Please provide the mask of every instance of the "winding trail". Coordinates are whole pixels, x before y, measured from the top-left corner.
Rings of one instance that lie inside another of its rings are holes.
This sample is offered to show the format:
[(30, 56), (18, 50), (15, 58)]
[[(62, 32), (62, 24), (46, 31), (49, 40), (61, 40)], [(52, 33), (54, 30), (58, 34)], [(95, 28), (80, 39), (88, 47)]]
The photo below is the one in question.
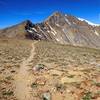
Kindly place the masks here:
[(34, 44), (36, 43), (32, 43), (32, 48), (30, 54), (30, 55), (26, 60), (25, 58), (21, 64), (20, 63), (20, 68), (18, 73), (15, 77), (15, 84), (14, 82), (15, 86), (15, 96), (16, 96), (18, 100), (33, 100), (33, 98), (31, 92), (31, 87), (30, 86), (32, 81), (32, 77), (29, 72), (29, 67), (30, 69), (29, 65), (32, 60), (33, 60), (35, 53), (35, 48)]

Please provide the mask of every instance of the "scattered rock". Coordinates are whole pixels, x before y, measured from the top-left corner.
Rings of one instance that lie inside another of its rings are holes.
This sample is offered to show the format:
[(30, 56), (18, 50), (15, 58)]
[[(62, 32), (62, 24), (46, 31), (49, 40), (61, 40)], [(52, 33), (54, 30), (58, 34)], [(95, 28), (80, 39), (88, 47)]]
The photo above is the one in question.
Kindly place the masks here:
[(96, 64), (96, 67), (100, 67), (100, 64)]
[(45, 69), (46, 66), (43, 64), (37, 64), (37, 65), (33, 67), (33, 71), (39, 71)]
[(44, 93), (42, 96), (43, 100), (51, 100), (51, 94), (48, 92)]
[(59, 83), (55, 85), (56, 90), (59, 91), (63, 91), (67, 88), (62, 84), (59, 84)]

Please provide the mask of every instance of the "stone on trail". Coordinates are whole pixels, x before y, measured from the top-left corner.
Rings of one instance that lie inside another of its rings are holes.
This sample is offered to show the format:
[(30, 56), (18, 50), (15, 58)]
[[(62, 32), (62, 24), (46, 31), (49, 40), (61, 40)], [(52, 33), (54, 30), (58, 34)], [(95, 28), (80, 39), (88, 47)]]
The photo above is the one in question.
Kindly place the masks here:
[(44, 69), (45, 69), (45, 65), (41, 64), (38, 64), (33, 67), (33, 71), (40, 71)]
[(48, 92), (44, 93), (42, 96), (43, 100), (51, 100), (51, 94)]

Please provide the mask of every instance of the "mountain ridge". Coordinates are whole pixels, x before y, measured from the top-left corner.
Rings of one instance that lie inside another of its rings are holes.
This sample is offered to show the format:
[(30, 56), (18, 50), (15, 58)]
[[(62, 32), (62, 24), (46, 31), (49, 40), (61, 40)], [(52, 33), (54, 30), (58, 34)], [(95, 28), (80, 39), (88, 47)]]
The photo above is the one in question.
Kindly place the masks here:
[(51, 41), (55, 43), (66, 44), (68, 44), (76, 46), (83, 46), (87, 47), (100, 48), (100, 26), (92, 25), (87, 22), (87, 20), (82, 20), (74, 16), (67, 14), (61, 13), (57, 11), (54, 13), (45, 20), (44, 21), (40, 23), (34, 24), (29, 20), (27, 20), (19, 24), (15, 25), (11, 27), (6, 28), (2, 30), (0, 30), (0, 37), (14, 38), (23, 39), (29, 39), (44, 40)]

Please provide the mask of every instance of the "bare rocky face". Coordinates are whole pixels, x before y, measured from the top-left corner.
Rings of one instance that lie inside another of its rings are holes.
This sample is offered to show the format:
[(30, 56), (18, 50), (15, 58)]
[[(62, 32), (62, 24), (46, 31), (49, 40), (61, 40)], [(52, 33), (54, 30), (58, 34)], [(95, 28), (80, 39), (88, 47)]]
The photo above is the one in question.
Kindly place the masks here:
[(96, 25), (93, 25), (89, 23), (85, 20), (75, 17), (71, 15), (67, 15), (57, 12), (56, 12), (48, 18), (43, 22), (38, 24), (32, 24), (32, 22), (30, 21), (26, 21), (22, 23), (12, 27), (10, 27), (0, 31), (0, 35), (1, 37), (18, 38), (22, 39), (28, 38), (28, 39), (45, 40), (52, 41), (56, 43), (65, 44), (70, 44), (76, 46), (82, 46), (89, 47), (100, 48), (100, 26)]

